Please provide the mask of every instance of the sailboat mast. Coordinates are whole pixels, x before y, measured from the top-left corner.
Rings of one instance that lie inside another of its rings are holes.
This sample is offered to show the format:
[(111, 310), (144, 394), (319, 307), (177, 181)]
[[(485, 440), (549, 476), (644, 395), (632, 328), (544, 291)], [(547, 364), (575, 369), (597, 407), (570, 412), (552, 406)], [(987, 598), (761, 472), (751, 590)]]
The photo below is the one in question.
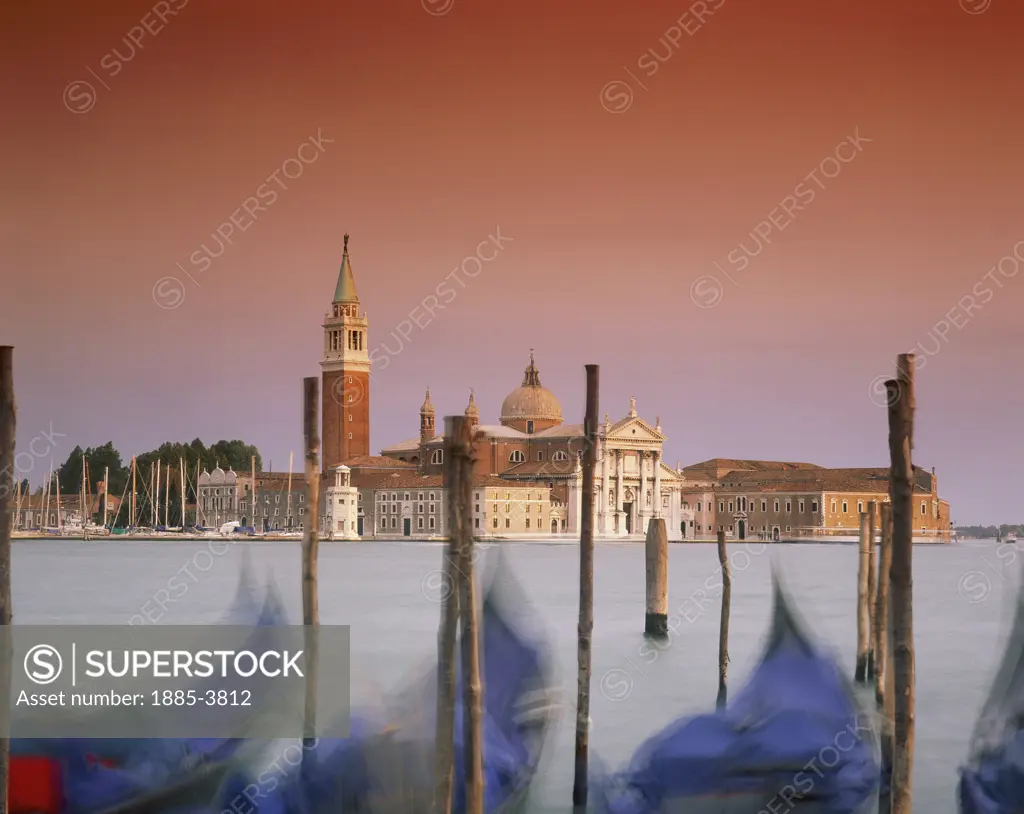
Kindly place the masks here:
[(196, 516), (195, 525), (198, 527), (203, 525), (200, 521), (200, 505), (198, 488), (200, 477), (200, 473), (201, 459), (197, 458), (196, 481)]
[(15, 510), (12, 525), (12, 530), (18, 528), (21, 515), (21, 478), (17, 471), (15, 473), (16, 483), (15, 506)]
[(166, 481), (165, 502), (164, 523), (165, 527), (169, 527), (169, 500), (172, 475), (172, 468), (170, 463), (168, 463)]
[(130, 528), (134, 528), (136, 521), (136, 458), (133, 454), (132, 463), (132, 491), (130, 507), (130, 513), (129, 524)]
[(80, 509), (82, 529), (84, 533), (86, 522), (86, 481), (87, 477), (86, 472), (87, 463), (83, 454), (82, 463), (82, 473), (81, 496)]
[(287, 488), (286, 511), (287, 516), (286, 521), (286, 525), (289, 531), (291, 531), (292, 523), (291, 524), (292, 509), (291, 505), (292, 501), (292, 482), (293, 460), (293, 450), (289, 457), (289, 467)]
[(185, 472), (184, 457), (180, 457), (181, 486), (181, 524), (183, 530), (186, 523), (186, 479)]
[(252, 526), (255, 532), (256, 528), (256, 500), (255, 455), (251, 456), (251, 472), (253, 491), (253, 519)]
[(159, 525), (159, 515), (160, 479), (162, 467), (161, 463), (158, 459), (154, 464), (156, 468), (156, 489), (154, 495), (154, 526)]
[(104, 484), (103, 507), (103, 524), (106, 528), (108, 520), (109, 500), (109, 466), (106, 466), (104, 473)]
[(59, 472), (55, 474), (56, 482), (56, 497), (57, 519), (57, 528), (59, 532), (62, 528), (62, 519), (60, 495)]
[(49, 528), (49, 507), (51, 490), (53, 479), (53, 469), (52, 458), (51, 460), (49, 474), (44, 492), (44, 512), (42, 521), (40, 525), (43, 528)]

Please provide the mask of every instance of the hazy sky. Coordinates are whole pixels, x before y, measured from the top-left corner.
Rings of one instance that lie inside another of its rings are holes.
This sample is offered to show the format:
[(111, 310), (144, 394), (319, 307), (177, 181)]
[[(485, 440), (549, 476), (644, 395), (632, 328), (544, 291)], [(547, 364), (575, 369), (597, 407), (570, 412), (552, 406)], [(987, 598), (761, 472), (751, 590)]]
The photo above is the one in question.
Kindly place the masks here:
[[(397, 0), (281, 3), (246, 0), (76, 3), (40, 1), (0, 8), (5, 170), (0, 343), (15, 344), (19, 452), (45, 431), (29, 479), (74, 447), (113, 440), (126, 457), (169, 440), (244, 438), (280, 470), (301, 453), (301, 379), (319, 372), (322, 315), (330, 302), (346, 230), (359, 293), (370, 318), (370, 347), (378, 349), (372, 394), (372, 450), (415, 435), (425, 385), (440, 415), (464, 410), (472, 386), (485, 424), (496, 422), (502, 398), (520, 382), (533, 346), (543, 382), (560, 397), (567, 421), (581, 421), (585, 363), (601, 364), (601, 411), (621, 418), (632, 395), (645, 419), (661, 416), (670, 464), (718, 456), (801, 460), (836, 466), (887, 465), (887, 427), (878, 378), (892, 374), (896, 354), (920, 345), (915, 463), (936, 469), (956, 522), (1023, 522), (1024, 280), (1013, 252), (1024, 258), (1023, 59), (1019, 45), (1024, 9), (1016, 0), (874, 0), (848, 5), (818, 0), (552, 3), (546, 0)], [(433, 294), (446, 306), (427, 318), (422, 303)]]

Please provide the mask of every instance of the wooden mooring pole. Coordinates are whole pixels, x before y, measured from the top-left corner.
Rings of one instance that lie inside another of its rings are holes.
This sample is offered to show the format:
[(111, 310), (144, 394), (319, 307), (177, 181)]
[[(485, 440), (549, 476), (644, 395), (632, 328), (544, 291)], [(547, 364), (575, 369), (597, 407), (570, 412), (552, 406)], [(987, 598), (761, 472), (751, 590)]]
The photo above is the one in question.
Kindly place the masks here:
[[(319, 497), (320, 487), (319, 439), (318, 424), (319, 383), (318, 377), (306, 377), (303, 385), (304, 415), (306, 514), (305, 529), (302, 551), (302, 580), (303, 624), (305, 628), (308, 654), (308, 672), (306, 689), (304, 735), (307, 745), (315, 740), (315, 732), (318, 691), (318, 641), (315, 632), (319, 625), (318, 598)], [(255, 494), (256, 484), (254, 479), (253, 485), (253, 518), (255, 527)]]
[(456, 496), (458, 521), (451, 531), (457, 543), (460, 588), (459, 593), (459, 613), (462, 625), (462, 666), (464, 697), (464, 761), (466, 781), (466, 814), (484, 814), (484, 779), (482, 761), (482, 692), (479, 656), (479, 639), (473, 565), (472, 496), (472, 432), (470, 420), (464, 416), (446, 417), (446, 435), (450, 433), (453, 439), (452, 464), (457, 473)]
[[(15, 476), (15, 448), (16, 410), (13, 381), (13, 347), (0, 345), (0, 626), (10, 626), (12, 622), (11, 559), (11, 533), (13, 520), (11, 508)], [(11, 654), (7, 637), (3, 636), (0, 641), (0, 724), (6, 732), (10, 721), (11, 679)], [(8, 814), (9, 764), (9, 737), (0, 737), (0, 814)]]
[(892, 814), (912, 814), (912, 779), (914, 746), (915, 676), (912, 601), (912, 548), (913, 520), (912, 503), (914, 484), (912, 459), (914, 413), (916, 406), (914, 383), (914, 354), (900, 354), (897, 364), (897, 379), (886, 381), (889, 425), (889, 444), (891, 461), (890, 494), (892, 505), (892, 555), (890, 575), (891, 583), (894, 702), (893, 774), (892, 779)]
[[(891, 611), (889, 599), (890, 576), (892, 556), (892, 505), (884, 502), (881, 506), (880, 523), (881, 533), (875, 614), (875, 639), (874, 643), (875, 661), (875, 696), (880, 719), (879, 733), (883, 768), (891, 775), (893, 748), (893, 717), (892, 668), (890, 659), (891, 641), (889, 630), (891, 623)], [(879, 814), (889, 814), (891, 806), (891, 788), (889, 794), (879, 799)]]
[(868, 570), (867, 603), (869, 627), (868, 632), (868, 648), (865, 680), (870, 683), (874, 680), (875, 664), (877, 657), (874, 650), (876, 631), (879, 621), (876, 614), (877, 594), (877, 563), (875, 538), (878, 507), (877, 501), (869, 501), (868, 506), (868, 518), (867, 535), (869, 550)]
[(717, 533), (717, 549), (722, 572), (722, 583), (723, 587), (720, 624), (719, 653), (719, 682), (716, 708), (720, 710), (725, 709), (727, 702), (727, 671), (729, 659), (728, 652), (728, 639), (731, 598), (731, 575), (727, 555), (725, 531), (720, 529)]
[(857, 602), (857, 649), (855, 673), (855, 681), (859, 684), (864, 684), (867, 679), (867, 665), (869, 648), (870, 618), (868, 603), (869, 570), (870, 558), (869, 523), (867, 513), (862, 511), (859, 515), (859, 552)]
[(644, 632), (646, 637), (661, 641), (668, 640), (668, 544), (666, 521), (662, 518), (654, 518), (649, 521), (646, 533), (646, 607)]
[(460, 501), (461, 490), (460, 483), (461, 469), (455, 464), (458, 441), (453, 421), (446, 420), (443, 456), (443, 480), (446, 504), (444, 520), (448, 542), (445, 548), (441, 601), (441, 613), (438, 640), (437, 714), (436, 718), (434, 814), (450, 814), (452, 808), (454, 749), (454, 723), (456, 695), (456, 645), (458, 630), (460, 589), (461, 583), (459, 547), (462, 537), (463, 516)]
[(578, 689), (576, 713), (575, 752), (573, 803), (575, 811), (586, 811), (588, 791), (589, 738), (590, 716), (591, 642), (593, 627), (594, 523), (594, 478), (597, 454), (599, 402), (599, 365), (587, 364), (586, 369), (586, 402), (584, 424), (585, 444), (582, 465), (582, 474), (579, 607), (578, 638)]

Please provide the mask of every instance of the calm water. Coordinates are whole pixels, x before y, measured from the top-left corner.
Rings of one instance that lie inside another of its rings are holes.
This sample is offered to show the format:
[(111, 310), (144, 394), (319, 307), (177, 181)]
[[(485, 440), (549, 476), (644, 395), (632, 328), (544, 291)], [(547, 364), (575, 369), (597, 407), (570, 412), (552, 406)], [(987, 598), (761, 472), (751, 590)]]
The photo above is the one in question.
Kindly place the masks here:
[[(258, 571), (272, 574), (296, 623), (301, 620), (300, 547), (293, 543), (214, 544), (215, 557), (206, 543), (23, 541), (14, 545), (14, 604), (18, 624), (123, 624), (146, 608), (162, 625), (218, 622), (235, 590), (243, 545), (251, 548)], [(654, 661), (640, 657), (644, 611), (644, 546), (599, 544), (596, 551), (591, 750), (615, 766), (626, 760), (641, 740), (677, 716), (708, 710), (715, 704), (719, 602), (693, 601), (719, 572), (714, 545), (670, 546), (670, 610), (685, 618), (672, 642)], [(970, 730), (1000, 656), (1018, 579), (1019, 553), (978, 542), (946, 547), (914, 547), (914, 611), (917, 681), (915, 811), (936, 814), (955, 811), (956, 770), (965, 753)], [(320, 555), (320, 623), (352, 625), (353, 703), (379, 701), (381, 689), (390, 689), (435, 655), (439, 611), (437, 589), (442, 552), (440, 545), (391, 543), (323, 544)], [(759, 656), (770, 610), (771, 567), (780, 569), (811, 630), (831, 646), (852, 676), (856, 637), (855, 620), (857, 548), (750, 544), (730, 546), (733, 573), (730, 686), (738, 689)], [(556, 646), (559, 677), (570, 706), (575, 702), (578, 549), (569, 544), (502, 544), (511, 565)], [(573, 717), (567, 713), (549, 744), (548, 761), (534, 797), (539, 812), (568, 812), (572, 789)], [(188, 593), (161, 613), (153, 599), (184, 566)]]

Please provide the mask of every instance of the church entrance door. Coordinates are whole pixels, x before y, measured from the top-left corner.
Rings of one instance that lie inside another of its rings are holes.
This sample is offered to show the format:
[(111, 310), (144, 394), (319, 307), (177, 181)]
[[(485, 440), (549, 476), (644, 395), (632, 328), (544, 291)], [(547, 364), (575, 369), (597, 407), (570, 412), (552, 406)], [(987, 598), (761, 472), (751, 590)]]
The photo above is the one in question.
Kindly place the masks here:
[(558, 533), (558, 519), (551, 519), (551, 532), (553, 535)]
[(633, 503), (629, 502), (623, 504), (623, 509), (625, 520), (625, 526), (626, 534), (632, 534), (632, 515)]
[(364, 522), (364, 517), (360, 516), (357, 520), (357, 532), (360, 537), (363, 536)]
[(746, 540), (746, 520), (738, 520), (738, 540)]
[(403, 530), (404, 536), (411, 536), (411, 518), (403, 518), (403, 524), (404, 528)]

